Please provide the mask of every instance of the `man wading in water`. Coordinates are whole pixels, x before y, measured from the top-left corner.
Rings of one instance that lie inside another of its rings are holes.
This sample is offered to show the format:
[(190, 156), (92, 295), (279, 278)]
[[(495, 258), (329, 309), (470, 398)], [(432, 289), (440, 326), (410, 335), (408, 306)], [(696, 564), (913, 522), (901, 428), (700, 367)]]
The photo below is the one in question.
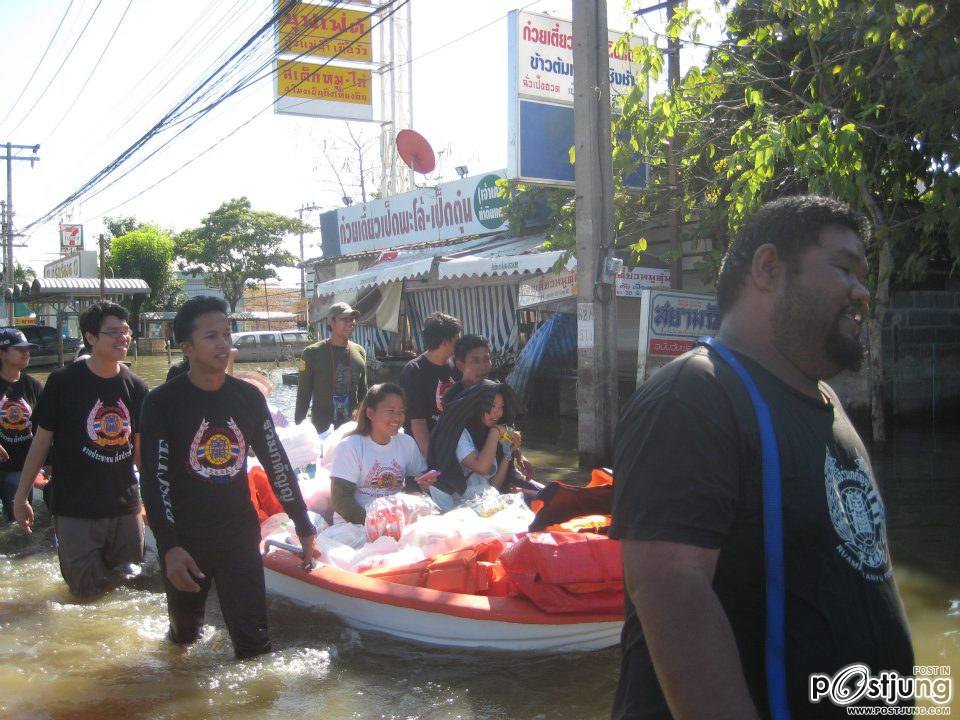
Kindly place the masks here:
[[(831, 388), (821, 380), (861, 366), (863, 352), (859, 338), (867, 304), (865, 244), (870, 233), (865, 220), (835, 200), (810, 196), (786, 198), (767, 204), (748, 220), (724, 259), (716, 289), (722, 320), (719, 337), (746, 369), (769, 408), (780, 458), (785, 582), (786, 694), (793, 719), (847, 717), (846, 710), (824, 699), (815, 705), (807, 698), (811, 673), (833, 674), (850, 663), (866, 663), (875, 674), (887, 669), (912, 676), (912, 647), (892, 570), (883, 507), (865, 448)], [(751, 400), (737, 371), (705, 347), (698, 347), (660, 369), (628, 402), (618, 427), (615, 454), (615, 499), (610, 536), (621, 539), (628, 600), (623, 634), (621, 675), (612, 714), (614, 718), (746, 720), (770, 716), (765, 660), (765, 588), (760, 431)]]
[(143, 408), (143, 472), (141, 480), (150, 526), (157, 539), (170, 619), (169, 639), (178, 644), (188, 644), (199, 638), (207, 593), (215, 581), (221, 610), (238, 659), (269, 652), (264, 576), (259, 552), (260, 526), (250, 498), (246, 468), (247, 450), (252, 447), (265, 469), (277, 498), (293, 521), (304, 552), (305, 566), (312, 557), (316, 532), (308, 517), (295, 474), (278, 439), (264, 396), (255, 386), (226, 374), (231, 348), (231, 335), (225, 302), (217, 298), (196, 296), (181, 307), (174, 321), (174, 334), (190, 364), (189, 372), (169, 381), (148, 395)]
[(14, 508), (17, 521), (25, 531), (30, 533), (35, 516), (28, 500), (36, 475), (45, 461), (51, 445), (55, 446), (51, 506), (61, 572), (72, 594), (86, 598), (103, 592), (120, 580), (138, 575), (143, 551), (143, 529), (140, 498), (134, 468), (138, 446), (140, 411), (147, 385), (123, 365), (131, 339), (127, 310), (113, 303), (99, 302), (83, 312), (78, 322), (90, 355), (50, 374), (32, 416), (36, 432), (24, 462)]

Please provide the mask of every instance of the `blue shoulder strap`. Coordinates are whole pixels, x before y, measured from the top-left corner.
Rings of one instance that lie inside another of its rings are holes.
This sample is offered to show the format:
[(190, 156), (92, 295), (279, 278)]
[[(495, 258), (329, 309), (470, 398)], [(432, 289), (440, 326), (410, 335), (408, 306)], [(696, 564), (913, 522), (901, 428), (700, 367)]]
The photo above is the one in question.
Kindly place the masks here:
[(780, 457), (769, 407), (747, 370), (736, 356), (716, 337), (702, 337), (699, 341), (713, 351), (737, 373), (749, 394), (755, 413), (759, 429), (762, 458), (762, 488), (766, 616), (765, 641), (765, 664), (769, 707), (773, 720), (789, 720), (790, 716), (786, 690), (785, 634), (785, 575), (783, 553), (783, 530)]

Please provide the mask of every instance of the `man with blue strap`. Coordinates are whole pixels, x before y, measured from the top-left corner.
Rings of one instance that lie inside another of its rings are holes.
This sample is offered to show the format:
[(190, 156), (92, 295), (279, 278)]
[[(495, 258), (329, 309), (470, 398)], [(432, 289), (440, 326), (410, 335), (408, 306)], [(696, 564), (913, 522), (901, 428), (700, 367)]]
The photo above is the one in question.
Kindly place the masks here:
[(716, 288), (722, 320), (719, 335), (661, 368), (627, 403), (617, 431), (612, 536), (622, 540), (627, 601), (621, 672), (612, 717), (655, 720), (849, 717), (845, 709), (825, 699), (811, 700), (809, 686), (812, 673), (831, 675), (853, 662), (910, 676), (913, 664), (912, 646), (892, 570), (883, 505), (865, 448), (832, 389), (823, 381), (844, 370), (858, 370), (862, 363), (861, 326), (868, 304), (866, 249), (870, 230), (865, 220), (842, 203), (817, 196), (798, 196), (767, 203), (748, 220), (725, 256)]

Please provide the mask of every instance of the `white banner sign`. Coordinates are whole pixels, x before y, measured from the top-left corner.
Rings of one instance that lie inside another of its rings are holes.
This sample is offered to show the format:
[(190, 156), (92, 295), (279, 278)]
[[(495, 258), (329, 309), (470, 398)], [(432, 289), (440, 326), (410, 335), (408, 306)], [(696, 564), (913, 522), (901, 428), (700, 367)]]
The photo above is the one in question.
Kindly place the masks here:
[[(518, 12), (518, 93), (523, 97), (573, 105), (574, 99), (572, 22), (530, 12)], [(619, 48), (618, 43), (624, 34), (608, 30), (609, 73), (611, 100), (626, 94), (642, 80), (638, 67), (632, 60), (632, 52), (626, 47)], [(631, 46), (640, 45), (644, 40), (631, 36)]]
[[(345, 255), (453, 239), (489, 233), (507, 229), (507, 223), (501, 212), (507, 202), (500, 197), (497, 181), (505, 177), (505, 172), (497, 171), (406, 193), (385, 199), (339, 209), (337, 213), (338, 254)], [(327, 238), (324, 236), (324, 250), (327, 255)]]
[[(576, 269), (560, 273), (547, 273), (527, 281), (521, 282), (518, 288), (518, 306), (522, 308), (558, 301), (577, 296)], [(660, 288), (669, 289), (671, 281), (671, 270), (651, 268), (627, 268), (617, 276), (616, 293), (618, 297), (640, 297), (644, 288)]]

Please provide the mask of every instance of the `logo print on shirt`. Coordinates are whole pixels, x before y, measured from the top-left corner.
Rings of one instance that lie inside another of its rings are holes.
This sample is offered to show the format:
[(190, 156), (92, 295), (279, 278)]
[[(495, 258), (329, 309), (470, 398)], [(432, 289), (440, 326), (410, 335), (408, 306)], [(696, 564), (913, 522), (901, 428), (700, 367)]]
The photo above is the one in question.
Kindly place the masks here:
[(31, 428), (31, 410), (28, 404), (22, 399), (12, 400), (5, 398), (0, 403), (0, 428), (8, 432), (14, 432), (21, 433)]
[(127, 445), (131, 434), (131, 427), (130, 414), (122, 400), (117, 400), (117, 406), (107, 406), (98, 398), (88, 416), (86, 426), (88, 438), (99, 448), (117, 447)]
[(208, 420), (204, 419), (195, 434), (190, 447), (189, 464), (195, 474), (212, 482), (223, 483), (229, 482), (243, 467), (246, 457), (246, 446), (244, 436), (234, 420), (230, 418), (227, 422), (227, 428), (211, 428)]
[(402, 489), (404, 484), (404, 476), (402, 468), (395, 462), (386, 467), (377, 462), (370, 470), (368, 474), (368, 481), (369, 493), (375, 495), (380, 495), (389, 494)]
[(842, 541), (837, 547), (838, 553), (867, 579), (877, 582), (887, 579), (891, 571), (886, 541), (885, 510), (872, 478), (870, 469), (862, 458), (856, 457), (854, 469), (843, 468), (828, 446), (826, 450), (824, 470), (826, 495), (830, 517), (836, 532)]
[(455, 383), (455, 381), (451, 379), (439, 380), (437, 383), (435, 401), (436, 411), (438, 414), (443, 412), (443, 398), (446, 393)]

